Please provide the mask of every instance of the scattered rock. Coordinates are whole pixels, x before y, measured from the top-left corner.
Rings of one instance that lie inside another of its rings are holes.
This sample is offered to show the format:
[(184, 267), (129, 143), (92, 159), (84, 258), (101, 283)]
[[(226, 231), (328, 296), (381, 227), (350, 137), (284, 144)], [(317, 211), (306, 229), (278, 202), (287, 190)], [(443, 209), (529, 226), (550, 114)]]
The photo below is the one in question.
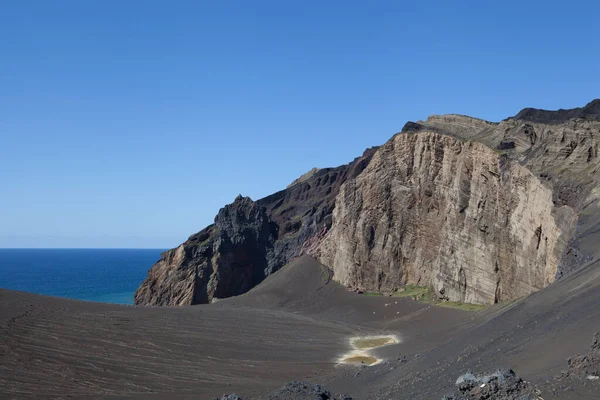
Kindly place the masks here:
[(592, 343), (587, 354), (577, 356), (568, 360), (568, 370), (563, 373), (563, 377), (569, 377), (573, 376), (582, 378), (585, 377), (589, 380), (597, 380), (600, 375), (600, 333), (594, 333)]
[(269, 400), (352, 400), (350, 396), (333, 394), (327, 390), (323, 389), (320, 385), (297, 381), (292, 381), (283, 386), (277, 393), (273, 394), (268, 397)]
[(458, 392), (450, 395), (444, 396), (441, 400), (483, 400), (487, 399), (502, 400), (533, 400), (537, 398), (535, 389), (527, 382), (518, 377), (512, 369), (499, 369), (492, 374), (476, 375), (472, 372), (468, 372), (460, 376), (455, 383)]
[(243, 398), (236, 395), (236, 394), (233, 394), (229, 395), (223, 395), (223, 396), (219, 398), (215, 398), (212, 400), (244, 400)]

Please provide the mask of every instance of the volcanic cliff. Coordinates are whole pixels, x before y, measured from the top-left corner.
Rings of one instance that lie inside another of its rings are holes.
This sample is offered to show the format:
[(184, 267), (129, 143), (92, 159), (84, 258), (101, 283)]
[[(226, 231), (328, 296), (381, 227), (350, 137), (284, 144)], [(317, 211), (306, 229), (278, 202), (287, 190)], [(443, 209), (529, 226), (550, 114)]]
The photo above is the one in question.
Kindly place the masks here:
[(309, 253), (333, 271), (333, 278), (347, 286), (364, 290), (394, 290), (405, 284), (429, 285), (443, 299), (485, 304), (518, 298), (542, 288), (589, 259), (590, 249), (597, 240), (600, 230), (598, 141), (600, 137), (600, 99), (581, 108), (555, 111), (525, 109), (514, 117), (495, 123), (459, 115), (432, 116), (425, 121), (410, 122), (383, 146), (369, 149), (351, 163), (335, 168), (313, 169), (282, 191), (256, 201), (240, 196), (219, 211), (214, 224), (195, 234), (177, 248), (164, 252), (136, 293), (134, 303), (152, 305), (186, 305), (210, 302), (214, 299), (242, 294), (296, 257)]

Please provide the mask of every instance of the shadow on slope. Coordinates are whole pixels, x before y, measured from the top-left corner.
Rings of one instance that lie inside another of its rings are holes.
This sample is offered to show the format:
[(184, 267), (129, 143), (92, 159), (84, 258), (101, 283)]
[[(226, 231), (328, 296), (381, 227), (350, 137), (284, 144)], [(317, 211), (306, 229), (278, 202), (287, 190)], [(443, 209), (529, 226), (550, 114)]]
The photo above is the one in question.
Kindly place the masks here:
[(447, 332), (463, 322), (470, 320), (473, 314), (458, 310), (444, 309), (421, 303), (412, 299), (382, 296), (367, 296), (346, 290), (343, 286), (332, 280), (331, 272), (312, 257), (306, 255), (298, 258), (267, 278), (260, 284), (246, 294), (221, 300), (211, 306), (230, 307), (232, 306), (279, 310), (305, 315), (318, 320), (334, 322), (351, 326), (358, 331), (375, 331), (379, 333), (395, 333), (399, 331), (405, 335), (413, 331), (413, 327), (418, 327), (420, 332), (427, 331), (429, 337), (437, 339), (435, 335), (441, 331)]
[(344, 289), (336, 284), (328, 285), (333, 280), (330, 271), (308, 256), (302, 256), (268, 277), (262, 282), (247, 293), (236, 297), (219, 300), (218, 305), (236, 305), (256, 308), (281, 309), (296, 311), (308, 309), (308, 303), (321, 289), (332, 290)]

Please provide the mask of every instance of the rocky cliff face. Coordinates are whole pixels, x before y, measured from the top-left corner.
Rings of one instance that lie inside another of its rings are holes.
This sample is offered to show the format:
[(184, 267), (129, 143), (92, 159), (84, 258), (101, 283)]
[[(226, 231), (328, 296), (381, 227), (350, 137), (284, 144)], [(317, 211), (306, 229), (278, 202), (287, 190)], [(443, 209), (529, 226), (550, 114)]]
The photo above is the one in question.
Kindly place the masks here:
[(433, 286), (441, 297), (470, 303), (492, 303), (526, 295), (553, 282), (560, 260), (577, 217), (569, 206), (555, 207), (552, 201), (552, 193), (526, 168), (480, 143), (466, 142), (430, 131), (399, 134), (379, 149), (363, 173), (342, 187), (333, 214), (333, 224), (316, 253), (321, 262), (333, 269), (335, 279), (343, 284), (365, 290), (392, 290), (406, 284)]
[(264, 279), (268, 264), (269, 255), (273, 250), (275, 227), (269, 220), (264, 210), (249, 198), (238, 196), (233, 203), (221, 209), (215, 219), (215, 223), (204, 230), (190, 237), (186, 243), (164, 253), (161, 259), (150, 271), (148, 277), (135, 293), (135, 303), (153, 305), (184, 305), (206, 303), (215, 298), (228, 297), (244, 293)]
[(359, 175), (366, 166), (376, 149), (372, 148), (349, 164), (336, 168), (328, 168), (315, 171), (286, 189), (254, 202), (250, 198), (238, 196), (233, 203), (221, 209), (215, 219), (215, 223), (195, 234), (178, 247), (163, 253), (161, 258), (150, 270), (147, 277), (135, 293), (134, 304), (155, 305), (186, 305), (207, 303), (216, 298), (228, 297), (244, 293), (294, 258), (309, 251), (318, 244), (331, 225), (332, 212), (339, 189), (344, 182)]
[(300, 254), (312, 254), (334, 271), (334, 279), (347, 285), (368, 290), (393, 289), (407, 283), (433, 285), (440, 297), (466, 302), (489, 303), (520, 297), (550, 284), (555, 278), (600, 255), (600, 159), (598, 155), (598, 141), (600, 137), (600, 99), (581, 108), (555, 111), (525, 109), (515, 117), (496, 123), (460, 115), (433, 116), (424, 121), (407, 123), (402, 132), (380, 148), (370, 149), (351, 163), (337, 168), (313, 169), (295, 181), (286, 189), (254, 202), (247, 198), (240, 198), (220, 211), (212, 225), (192, 236), (180, 246), (163, 254), (136, 293), (135, 304), (174, 305), (205, 303), (213, 299), (243, 293)]
[[(412, 132), (423, 130), (431, 130), (463, 140), (474, 140), (498, 151), (510, 159), (517, 161), (533, 173), (544, 185), (552, 191), (552, 202), (558, 206), (566, 205), (577, 211), (578, 220), (575, 232), (559, 264), (559, 276), (600, 256), (600, 189), (600, 159), (598, 152), (600, 137), (600, 100), (594, 100), (584, 107), (571, 110), (548, 111), (544, 110), (526, 109), (515, 116), (499, 123), (492, 123), (458, 115), (433, 116), (424, 121), (406, 124), (405, 131)], [(576, 118), (568, 119), (571, 115)]]

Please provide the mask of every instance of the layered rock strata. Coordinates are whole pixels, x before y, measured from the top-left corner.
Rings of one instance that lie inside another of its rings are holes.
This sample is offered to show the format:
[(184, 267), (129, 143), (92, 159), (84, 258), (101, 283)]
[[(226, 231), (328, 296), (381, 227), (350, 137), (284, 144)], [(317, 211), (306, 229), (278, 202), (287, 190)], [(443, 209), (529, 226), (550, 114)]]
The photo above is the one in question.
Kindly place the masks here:
[(365, 290), (392, 290), (406, 284), (433, 286), (441, 298), (473, 303), (490, 303), (521, 297), (552, 283), (577, 215), (568, 206), (554, 207), (550, 190), (526, 168), (480, 143), (466, 142), (433, 132), (421, 131), (417, 133), (399, 134), (379, 149), (363, 173), (342, 187), (333, 214), (333, 224), (316, 254), (321, 262), (334, 270), (334, 279), (343, 284)]

